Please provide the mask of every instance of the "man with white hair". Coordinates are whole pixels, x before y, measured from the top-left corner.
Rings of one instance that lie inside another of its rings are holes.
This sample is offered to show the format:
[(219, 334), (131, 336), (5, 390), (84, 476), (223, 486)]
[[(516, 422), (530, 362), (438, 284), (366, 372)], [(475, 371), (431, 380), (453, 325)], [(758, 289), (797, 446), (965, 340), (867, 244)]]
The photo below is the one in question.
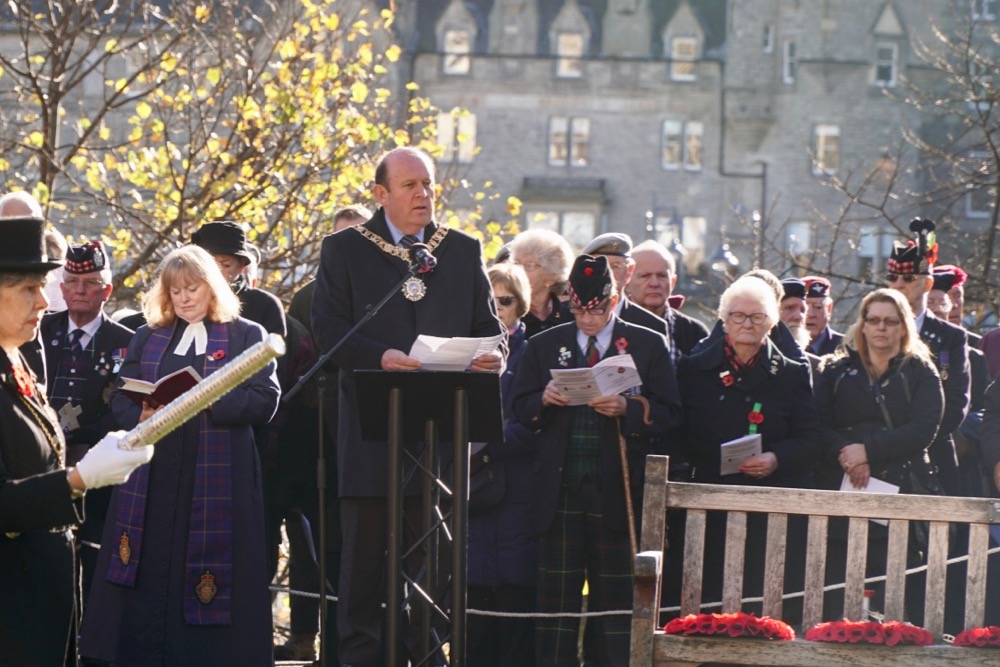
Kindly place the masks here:
[[(68, 250), (59, 285), (67, 305), (66, 311), (44, 315), (40, 327), (39, 340), (44, 352), (48, 374), (46, 392), (52, 409), (56, 411), (66, 439), (66, 465), (73, 465), (95, 444), (117, 425), (111, 413), (109, 399), (133, 331), (104, 316), (103, 309), (112, 292), (109, 255), (102, 241), (71, 245)], [(100, 543), (104, 520), (111, 494), (110, 489), (87, 493), (85, 503), (86, 521), (77, 534), (78, 541)], [(97, 549), (84, 546), (80, 553), (85, 601), (96, 563)]]

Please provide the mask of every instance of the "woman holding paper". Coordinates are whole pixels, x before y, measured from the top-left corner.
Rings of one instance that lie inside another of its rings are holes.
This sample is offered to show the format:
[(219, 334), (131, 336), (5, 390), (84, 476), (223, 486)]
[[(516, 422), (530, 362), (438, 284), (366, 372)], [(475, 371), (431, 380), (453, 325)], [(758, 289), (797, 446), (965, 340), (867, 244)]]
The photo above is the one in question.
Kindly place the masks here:
[[(802, 487), (812, 486), (812, 467), (821, 448), (817, 417), (811, 390), (808, 366), (784, 357), (767, 335), (778, 320), (777, 302), (771, 289), (758, 278), (744, 277), (734, 282), (721, 296), (719, 312), (725, 335), (716, 339), (699, 352), (681, 359), (678, 368), (678, 385), (683, 388), (684, 428), (683, 441), (690, 460), (692, 482)], [(760, 435), (760, 453), (736, 465), (737, 472), (723, 471), (721, 445), (749, 435)]]
[[(279, 391), (273, 362), (158, 444), (155, 462), (116, 490), (109, 509), (95, 576), (83, 623), (80, 650), (84, 657), (116, 664), (259, 665), (271, 664), (272, 629), (260, 470), (251, 426), (269, 421), (277, 406)], [(171, 251), (160, 265), (158, 277), (143, 303), (148, 326), (141, 327), (130, 344), (120, 378), (137, 377), (151, 383), (188, 365), (205, 378), (265, 336), (262, 327), (239, 317), (239, 303), (210, 254), (195, 245)], [(112, 395), (112, 411), (120, 424), (128, 428), (148, 418), (157, 408), (146, 401), (140, 405), (121, 391)]]
[[(818, 472), (821, 488), (865, 491), (873, 479), (899, 487), (899, 493), (943, 493), (927, 454), (943, 413), (944, 400), (941, 382), (927, 346), (920, 340), (908, 301), (898, 290), (878, 289), (864, 297), (857, 320), (845, 336), (846, 345), (833, 356), (824, 359), (817, 378), (816, 399), (827, 447)], [(829, 583), (843, 581), (846, 558), (846, 523), (831, 521), (827, 573)], [(870, 522), (866, 576), (884, 575), (887, 528)], [(907, 580), (907, 606), (914, 619), (922, 618), (922, 587), (919, 577)], [(825, 617), (840, 618), (843, 591), (835, 591), (826, 595)], [(919, 537), (911, 529), (911, 565), (921, 560)], [(881, 604), (876, 598), (873, 608)]]
[[(725, 333), (697, 352), (681, 359), (678, 368), (678, 385), (682, 387), (683, 425), (682, 441), (690, 461), (691, 481), (707, 483), (796, 487), (805, 488), (813, 485), (812, 469), (822, 448), (808, 365), (786, 358), (767, 335), (778, 319), (778, 302), (772, 289), (758, 277), (746, 276), (735, 281), (720, 297), (719, 316)], [(748, 528), (744, 594), (749, 597), (759, 595), (762, 588), (766, 528), (763, 515), (751, 515)], [(714, 513), (709, 517), (706, 548), (705, 600), (720, 600), (725, 533), (722, 519)], [(804, 570), (803, 546), (793, 536), (806, 534), (793, 523), (789, 528), (789, 552), (787, 556), (786, 586), (791, 588), (801, 581)], [(672, 543), (666, 569), (666, 604), (673, 604), (679, 592), (679, 557), (684, 551)], [(723, 457), (723, 445), (743, 439), (754, 447), (737, 458), (729, 446)], [(794, 619), (796, 611), (786, 608), (786, 620)], [(671, 535), (683, 534), (673, 524)]]

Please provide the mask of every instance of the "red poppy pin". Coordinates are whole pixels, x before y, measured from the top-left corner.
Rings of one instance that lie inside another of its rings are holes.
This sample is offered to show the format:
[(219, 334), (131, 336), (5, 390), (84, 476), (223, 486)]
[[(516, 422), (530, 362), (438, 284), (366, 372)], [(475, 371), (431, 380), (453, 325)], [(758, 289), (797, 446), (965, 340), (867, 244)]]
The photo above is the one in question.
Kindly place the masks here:
[(226, 354), (224, 350), (220, 349), (210, 354), (211, 359), (218, 361), (225, 358)]
[(764, 420), (764, 416), (761, 411), (751, 411), (748, 415), (748, 421), (752, 424), (761, 424)]
[(584, 270), (584, 275), (590, 277), (593, 273), (593, 269), (590, 267), (586, 267)]
[(628, 345), (628, 341), (624, 337), (620, 337), (615, 341), (615, 345), (620, 355), (627, 354)]
[(724, 386), (728, 387), (734, 385), (735, 379), (729, 371), (725, 371), (720, 374), (720, 378)]
[(19, 393), (24, 396), (29, 397), (33, 397), (34, 393), (34, 384), (30, 375), (26, 369), (19, 365), (12, 365), (12, 376)]

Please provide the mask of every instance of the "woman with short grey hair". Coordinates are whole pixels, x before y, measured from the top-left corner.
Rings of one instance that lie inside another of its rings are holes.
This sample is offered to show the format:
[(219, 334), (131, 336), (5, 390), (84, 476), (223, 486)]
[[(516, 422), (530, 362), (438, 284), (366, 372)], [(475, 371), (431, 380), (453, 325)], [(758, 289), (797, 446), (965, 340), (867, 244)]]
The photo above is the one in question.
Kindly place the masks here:
[(559, 299), (557, 290), (568, 280), (570, 268), (574, 260), (574, 252), (568, 242), (559, 234), (550, 230), (530, 229), (518, 235), (510, 244), (511, 261), (521, 266), (527, 275), (531, 288), (529, 311), (522, 319), (525, 325), (528, 339), (536, 333), (571, 320), (568, 310)]

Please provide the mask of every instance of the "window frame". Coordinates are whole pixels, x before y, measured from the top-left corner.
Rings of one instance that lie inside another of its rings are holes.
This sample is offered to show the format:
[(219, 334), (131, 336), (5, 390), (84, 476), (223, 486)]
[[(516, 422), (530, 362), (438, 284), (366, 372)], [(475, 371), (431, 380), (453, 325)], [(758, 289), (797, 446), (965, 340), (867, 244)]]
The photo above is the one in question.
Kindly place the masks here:
[[(839, 169), (840, 157), (842, 152), (841, 143), (841, 130), (839, 124), (831, 123), (817, 123), (813, 129), (813, 149), (812, 172), (814, 176), (828, 176), (834, 174)], [(827, 167), (825, 159), (828, 152), (827, 147), (831, 145), (835, 147), (836, 160), (834, 165)], [(836, 139), (832, 142), (828, 140)]]
[(556, 115), (549, 118), (547, 160), (548, 166), (559, 167), (584, 168), (590, 166), (590, 158), (591, 122), (589, 117), (583, 116), (568, 116)]
[(784, 84), (791, 85), (795, 83), (797, 75), (797, 49), (795, 40), (786, 40), (783, 42), (782, 65), (782, 80)]
[[(583, 77), (583, 58), (585, 50), (584, 33), (573, 31), (558, 31), (555, 36), (556, 46), (556, 74), (557, 78), (572, 79)], [(563, 50), (566, 46), (570, 46), (567, 42), (571, 37), (579, 40), (577, 52)]]
[[(443, 42), (442, 73), (449, 76), (465, 76), (471, 74), (472, 33), (468, 29), (460, 28), (449, 28), (444, 31)], [(464, 35), (465, 42), (464, 51), (450, 49), (453, 43), (452, 38), (456, 35)]]
[[(884, 41), (876, 42), (875, 49), (874, 76), (874, 85), (877, 87), (888, 88), (895, 87), (898, 81), (899, 61), (899, 44), (895, 42)], [(885, 48), (891, 49), (891, 57), (888, 62), (880, 57), (880, 50)], [(888, 79), (880, 78), (879, 70), (884, 67), (888, 67), (890, 71), (890, 75)]]
[(696, 66), (698, 58), (698, 43), (697, 38), (690, 36), (673, 36), (670, 42), (670, 77), (672, 81), (683, 82), (693, 82), (697, 80)]

